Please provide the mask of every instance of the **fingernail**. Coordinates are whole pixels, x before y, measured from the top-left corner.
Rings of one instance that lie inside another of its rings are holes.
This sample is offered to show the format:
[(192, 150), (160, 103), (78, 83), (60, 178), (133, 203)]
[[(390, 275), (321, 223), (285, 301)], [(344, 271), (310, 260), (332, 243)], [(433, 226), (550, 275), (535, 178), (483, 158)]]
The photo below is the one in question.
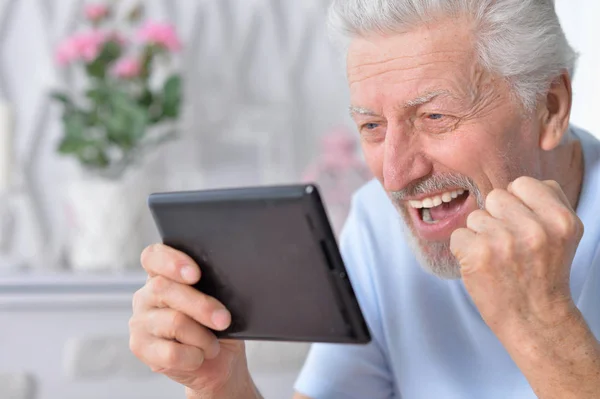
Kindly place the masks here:
[(197, 268), (196, 268), (192, 266), (185, 266), (183, 267), (182, 267), (180, 272), (182, 277), (186, 282), (191, 283), (196, 283), (199, 277)]
[(223, 330), (230, 326), (231, 321), (231, 317), (230, 312), (224, 309), (220, 309), (220, 310), (215, 311), (212, 316), (212, 320), (214, 325), (218, 330)]

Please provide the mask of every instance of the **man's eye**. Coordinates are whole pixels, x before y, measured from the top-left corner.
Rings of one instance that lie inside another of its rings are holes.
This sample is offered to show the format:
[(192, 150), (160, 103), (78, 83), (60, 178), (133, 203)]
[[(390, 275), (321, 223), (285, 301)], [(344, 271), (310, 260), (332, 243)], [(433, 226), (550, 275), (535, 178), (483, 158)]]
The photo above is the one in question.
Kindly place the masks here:
[(445, 133), (451, 131), (455, 129), (460, 119), (454, 116), (438, 113), (425, 113), (415, 120), (415, 127), (420, 130), (428, 132), (434, 134), (440, 134)]
[(363, 124), (363, 128), (369, 130), (373, 130), (380, 126), (376, 123), (368, 123), (364, 125)]

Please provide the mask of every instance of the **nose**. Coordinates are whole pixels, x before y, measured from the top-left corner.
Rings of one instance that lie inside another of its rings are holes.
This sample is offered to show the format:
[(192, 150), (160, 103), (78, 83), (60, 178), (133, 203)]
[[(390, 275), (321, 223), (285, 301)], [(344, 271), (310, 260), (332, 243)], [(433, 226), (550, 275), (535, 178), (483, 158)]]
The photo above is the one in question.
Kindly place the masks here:
[(391, 129), (388, 127), (385, 140), (383, 172), (383, 181), (386, 191), (399, 191), (428, 175), (432, 172), (433, 165), (428, 159), (425, 154), (417, 134), (408, 134), (402, 129)]

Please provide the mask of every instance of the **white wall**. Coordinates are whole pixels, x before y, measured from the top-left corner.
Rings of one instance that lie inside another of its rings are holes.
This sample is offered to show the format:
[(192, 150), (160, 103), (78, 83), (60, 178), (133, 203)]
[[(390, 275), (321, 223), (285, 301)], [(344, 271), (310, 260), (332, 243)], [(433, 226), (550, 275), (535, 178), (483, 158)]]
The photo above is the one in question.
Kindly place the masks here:
[[(180, 60), (185, 78), (185, 105), (182, 140), (161, 149), (155, 162), (153, 183), (156, 190), (177, 190), (246, 184), (266, 184), (299, 180), (303, 169), (315, 155), (316, 139), (328, 129), (347, 121), (346, 88), (343, 71), (325, 36), (325, 0), (290, 1), (270, 0), (146, 0), (147, 15), (155, 19), (167, 19), (175, 23), (184, 42)], [(73, 85), (72, 75), (54, 65), (53, 52), (58, 42), (74, 29), (82, 0), (0, 0), (0, 97), (12, 102), (17, 112), (16, 150), (19, 170), (25, 172), (24, 178), (43, 228), (39, 240), (32, 229), (25, 228), (16, 232), (15, 256), (30, 258), (32, 267), (37, 267), (42, 259), (49, 267), (52, 256), (63, 249), (66, 226), (63, 204), (66, 184), (73, 177), (74, 165), (72, 161), (58, 156), (54, 150), (61, 136), (60, 108), (48, 100), (49, 89)], [(148, 242), (157, 239), (147, 214)], [(124, 11), (133, 0), (124, 0), (118, 3)], [(19, 219), (28, 218), (20, 212)]]
[(600, 120), (597, 115), (600, 107), (600, 48), (597, 43), (600, 36), (600, 25), (598, 21), (600, 17), (600, 2), (593, 0), (556, 0), (556, 6), (564, 29), (572, 45), (580, 55), (578, 67), (573, 84), (574, 101), (573, 105), (572, 118), (573, 123), (589, 130), (596, 136), (600, 138)]

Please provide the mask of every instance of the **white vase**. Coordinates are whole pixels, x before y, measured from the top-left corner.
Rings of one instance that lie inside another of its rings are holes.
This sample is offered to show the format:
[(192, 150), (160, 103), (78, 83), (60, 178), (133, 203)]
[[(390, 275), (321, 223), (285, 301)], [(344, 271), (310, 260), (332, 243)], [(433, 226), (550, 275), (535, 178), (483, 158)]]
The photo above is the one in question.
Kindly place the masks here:
[(148, 171), (144, 168), (129, 169), (120, 179), (110, 179), (83, 173), (68, 184), (66, 205), (68, 230), (67, 253), (70, 268), (76, 272), (115, 272), (135, 269), (139, 270), (139, 258), (144, 246), (143, 221), (148, 213), (146, 199), (151, 189)]

